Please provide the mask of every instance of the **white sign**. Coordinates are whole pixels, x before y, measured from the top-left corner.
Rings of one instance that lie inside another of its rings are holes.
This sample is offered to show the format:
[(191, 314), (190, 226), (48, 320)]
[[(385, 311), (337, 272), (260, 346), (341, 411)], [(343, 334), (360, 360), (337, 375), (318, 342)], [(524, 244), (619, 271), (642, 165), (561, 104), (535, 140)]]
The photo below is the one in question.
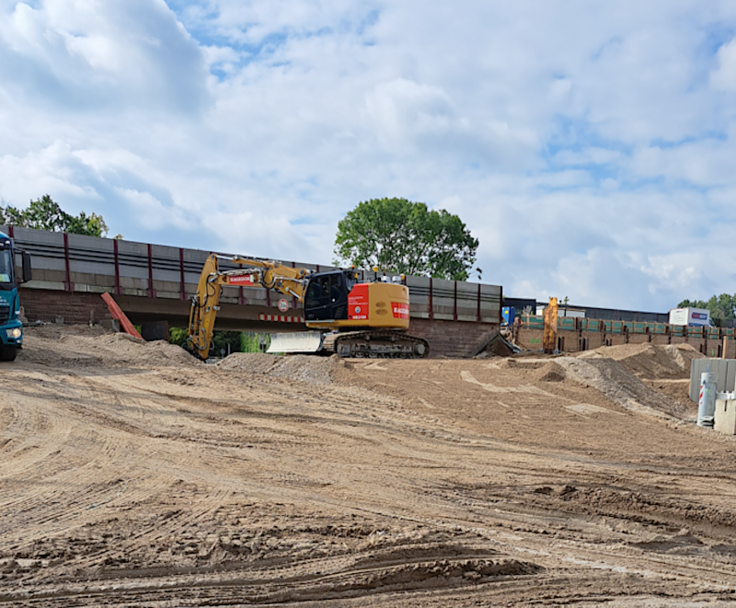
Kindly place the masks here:
[(279, 311), (284, 312), (288, 311), (289, 309), (289, 302), (285, 299), (280, 299), (278, 302), (278, 307)]

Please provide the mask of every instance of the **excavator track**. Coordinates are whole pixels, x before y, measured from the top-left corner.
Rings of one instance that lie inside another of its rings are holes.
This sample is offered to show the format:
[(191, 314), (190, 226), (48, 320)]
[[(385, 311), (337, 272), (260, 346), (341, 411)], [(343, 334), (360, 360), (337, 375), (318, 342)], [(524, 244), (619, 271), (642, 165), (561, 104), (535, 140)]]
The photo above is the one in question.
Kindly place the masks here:
[(322, 352), (326, 354), (337, 354), (342, 357), (393, 358), (426, 358), (429, 353), (429, 346), (426, 340), (399, 331), (383, 330), (368, 330), (364, 331), (338, 332), (328, 334), (324, 337), (322, 345)]

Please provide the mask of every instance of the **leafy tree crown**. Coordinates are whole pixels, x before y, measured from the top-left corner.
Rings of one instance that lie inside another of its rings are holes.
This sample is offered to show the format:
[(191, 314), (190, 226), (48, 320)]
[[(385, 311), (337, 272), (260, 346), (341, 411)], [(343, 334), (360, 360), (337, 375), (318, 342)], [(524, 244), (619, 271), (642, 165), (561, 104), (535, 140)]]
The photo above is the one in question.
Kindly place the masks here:
[(678, 308), (683, 308), (688, 307), (706, 309), (710, 311), (711, 317), (716, 323), (725, 319), (732, 319), (736, 318), (736, 295), (723, 294), (713, 295), (708, 301), (698, 300), (684, 300), (678, 304)]
[(476, 253), (479, 243), (471, 234), (459, 217), (444, 210), (429, 210), (426, 204), (419, 202), (411, 202), (402, 198), (382, 198), (361, 202), (339, 222), (335, 243), (336, 263), (348, 263), (359, 267), (370, 268), (376, 266), (390, 272), (457, 280), (466, 280), (476, 258)]
[(88, 216), (85, 212), (81, 212), (77, 217), (63, 211), (59, 205), (48, 194), (36, 200), (31, 200), (26, 209), (19, 209), (10, 205), (4, 208), (0, 207), (0, 222), (17, 226), (50, 231), (65, 232), (99, 237), (104, 236), (108, 233), (108, 228), (101, 215), (92, 213)]

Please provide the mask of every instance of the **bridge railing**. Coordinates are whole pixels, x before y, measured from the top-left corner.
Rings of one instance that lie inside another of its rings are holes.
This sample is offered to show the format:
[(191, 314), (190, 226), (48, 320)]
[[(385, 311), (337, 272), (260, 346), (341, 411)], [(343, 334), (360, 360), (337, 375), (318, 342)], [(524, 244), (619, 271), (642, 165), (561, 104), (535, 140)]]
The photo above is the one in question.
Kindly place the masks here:
[[(18, 246), (32, 254), (33, 278), (24, 288), (71, 292), (98, 293), (109, 292), (116, 295), (187, 300), (195, 294), (202, 266), (210, 252), (201, 250), (175, 247), (8, 226), (0, 226), (0, 230), (10, 235)], [(500, 286), (409, 276), (407, 280), (411, 299), (411, 316), (415, 318), (500, 323), (502, 291)], [(223, 303), (275, 307), (284, 296), (275, 291), (256, 287), (224, 287), (221, 299)], [(333, 269), (333, 266), (279, 260), (284, 264), (316, 271)], [(225, 261), (220, 266), (225, 269), (237, 269), (237, 265)], [(300, 308), (295, 298), (286, 298), (292, 309)], [(361, 279), (368, 279), (372, 273), (361, 270)]]

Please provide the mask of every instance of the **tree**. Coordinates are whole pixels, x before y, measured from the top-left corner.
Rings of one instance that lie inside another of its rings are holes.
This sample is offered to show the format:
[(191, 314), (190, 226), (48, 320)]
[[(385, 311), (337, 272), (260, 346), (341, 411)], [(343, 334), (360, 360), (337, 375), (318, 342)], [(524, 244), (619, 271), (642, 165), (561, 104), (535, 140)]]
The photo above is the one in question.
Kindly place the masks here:
[(700, 300), (693, 300), (685, 299), (678, 304), (676, 308), (688, 308), (686, 307), (699, 308), (703, 309), (707, 308), (707, 302)]
[[(246, 332), (216, 330), (213, 333), (211, 344), (211, 349), (214, 355), (219, 357), (223, 349), (225, 353), (240, 352), (259, 352), (257, 334), (255, 340), (255, 350), (248, 350), (244, 347), (250, 344), (246, 338)], [(187, 346), (188, 329), (183, 328), (169, 327), (169, 342), (183, 347)]]
[(678, 308), (691, 307), (696, 308), (707, 309), (710, 311), (711, 317), (715, 320), (732, 319), (736, 318), (736, 294), (732, 295), (724, 293), (717, 296), (712, 296), (707, 302), (700, 300), (684, 300), (678, 304)]
[(213, 333), (211, 344), (211, 350), (216, 357), (225, 356), (233, 352), (241, 352), (241, 332), (233, 331), (218, 330)]
[(107, 234), (108, 228), (102, 216), (93, 213), (88, 216), (85, 212), (81, 212), (77, 217), (63, 211), (58, 204), (47, 194), (37, 200), (31, 200), (26, 209), (19, 209), (9, 205), (4, 209), (0, 208), (0, 218), (2, 222), (17, 226), (52, 231), (58, 231), (100, 237)]
[(425, 204), (412, 202), (402, 198), (382, 198), (361, 202), (339, 222), (335, 243), (335, 253), (339, 258), (336, 263), (346, 262), (358, 267), (371, 268), (375, 266), (390, 272), (466, 281), (474, 261), (479, 242), (471, 234), (459, 217), (444, 210), (429, 210)]

